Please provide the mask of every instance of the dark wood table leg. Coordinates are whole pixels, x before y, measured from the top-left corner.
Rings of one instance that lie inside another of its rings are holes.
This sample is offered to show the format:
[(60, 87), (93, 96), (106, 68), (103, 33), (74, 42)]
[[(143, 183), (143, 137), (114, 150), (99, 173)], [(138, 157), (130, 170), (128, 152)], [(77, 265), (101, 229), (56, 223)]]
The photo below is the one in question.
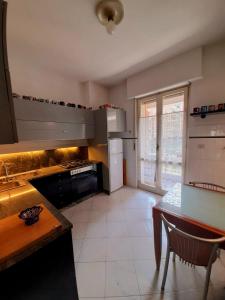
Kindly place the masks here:
[(162, 237), (162, 227), (161, 212), (155, 208), (153, 207), (152, 211), (153, 215), (153, 223), (154, 235), (154, 239), (155, 257), (157, 270), (161, 269), (160, 268), (161, 255)]

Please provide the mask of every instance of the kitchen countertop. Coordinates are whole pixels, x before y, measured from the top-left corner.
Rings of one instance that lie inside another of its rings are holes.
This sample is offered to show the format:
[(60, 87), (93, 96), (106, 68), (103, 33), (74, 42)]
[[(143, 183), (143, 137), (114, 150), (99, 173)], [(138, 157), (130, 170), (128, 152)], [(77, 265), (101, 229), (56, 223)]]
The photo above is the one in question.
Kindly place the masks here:
[[(40, 178), (45, 176), (49, 176), (54, 174), (61, 173), (68, 171), (62, 167), (59, 166), (59, 165), (55, 165), (57, 166), (46, 167), (36, 170), (28, 171), (26, 172), (9, 175), (8, 178), (11, 180), (24, 180), (28, 181), (35, 178)], [(0, 181), (5, 182), (5, 176), (1, 176), (0, 179)]]
[(16, 255), (0, 265), (0, 271), (4, 270), (20, 261), (46, 245), (60, 236), (72, 229), (72, 224), (44, 197), (30, 184), (28, 180), (58, 173), (66, 171), (64, 169), (58, 166), (53, 167), (45, 168), (38, 170), (35, 176), (29, 175), (27, 176), (26, 180), (23, 180), (25, 185), (20, 187), (3, 192), (0, 193), (0, 219), (10, 216), (14, 214), (18, 213), (24, 209), (31, 206), (43, 203), (50, 211), (60, 222), (63, 225), (49, 237), (37, 240), (35, 243), (18, 253)]

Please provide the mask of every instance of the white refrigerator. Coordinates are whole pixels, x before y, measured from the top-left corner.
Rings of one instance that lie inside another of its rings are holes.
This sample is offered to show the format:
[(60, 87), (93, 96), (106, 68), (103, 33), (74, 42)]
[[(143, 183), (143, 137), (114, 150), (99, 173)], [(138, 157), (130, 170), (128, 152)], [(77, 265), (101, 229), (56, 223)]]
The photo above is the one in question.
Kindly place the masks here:
[(109, 169), (109, 186), (110, 192), (116, 191), (117, 190), (123, 186), (123, 144), (122, 139), (116, 138), (112, 139), (109, 139), (108, 144), (108, 149)]

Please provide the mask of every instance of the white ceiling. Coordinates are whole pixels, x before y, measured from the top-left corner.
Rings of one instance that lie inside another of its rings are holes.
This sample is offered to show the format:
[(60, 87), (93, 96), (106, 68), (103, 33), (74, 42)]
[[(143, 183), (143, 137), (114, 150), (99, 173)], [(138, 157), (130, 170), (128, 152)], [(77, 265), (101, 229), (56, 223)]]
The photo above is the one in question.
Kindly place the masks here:
[(225, 36), (225, 0), (122, 0), (125, 11), (125, 17), (123, 21), (117, 28), (113, 36), (108, 35), (105, 29), (98, 21), (95, 15), (95, 6), (97, 0), (8, 0), (8, 38), (9, 58), (13, 60), (20, 60), (35, 65), (36, 63), (62, 75), (73, 77), (77, 80), (82, 81), (91, 80), (108, 85), (112, 85), (128, 76), (175, 55), (198, 46), (208, 44)]

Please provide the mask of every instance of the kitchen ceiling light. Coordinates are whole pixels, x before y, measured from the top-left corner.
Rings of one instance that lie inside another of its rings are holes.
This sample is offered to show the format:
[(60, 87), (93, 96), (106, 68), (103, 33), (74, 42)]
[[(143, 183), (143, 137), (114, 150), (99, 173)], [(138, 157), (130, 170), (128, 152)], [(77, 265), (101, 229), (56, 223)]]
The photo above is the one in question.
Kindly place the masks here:
[(118, 0), (102, 0), (97, 4), (96, 9), (96, 14), (98, 18), (100, 23), (105, 26), (108, 33), (112, 34), (115, 29), (116, 25), (118, 25), (122, 20), (124, 16), (124, 11), (122, 3)]

